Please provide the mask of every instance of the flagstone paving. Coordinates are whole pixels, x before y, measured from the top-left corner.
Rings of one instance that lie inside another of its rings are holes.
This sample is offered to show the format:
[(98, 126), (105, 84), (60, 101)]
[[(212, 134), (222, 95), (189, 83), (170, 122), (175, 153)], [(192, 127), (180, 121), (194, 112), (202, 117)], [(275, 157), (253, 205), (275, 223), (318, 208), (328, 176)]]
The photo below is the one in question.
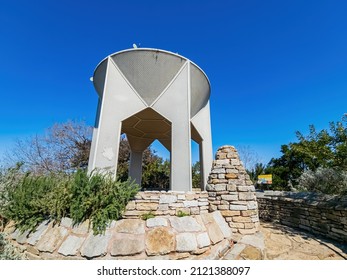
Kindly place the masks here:
[(261, 259), (266, 260), (347, 260), (347, 244), (342, 244), (301, 231), (282, 225), (262, 222), (260, 226), (260, 231), (254, 235), (239, 237), (238, 241), (228, 253), (224, 257), (224, 259), (240, 259), (257, 260)]

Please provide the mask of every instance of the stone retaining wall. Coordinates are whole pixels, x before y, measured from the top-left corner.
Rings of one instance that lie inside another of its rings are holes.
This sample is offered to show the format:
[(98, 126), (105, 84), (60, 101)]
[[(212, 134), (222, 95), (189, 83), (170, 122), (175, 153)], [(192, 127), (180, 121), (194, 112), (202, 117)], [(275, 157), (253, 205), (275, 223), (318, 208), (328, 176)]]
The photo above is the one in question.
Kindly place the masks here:
[(259, 208), (259, 216), (262, 220), (278, 222), (285, 225), (302, 229), (317, 234), (343, 242), (347, 242), (347, 196), (341, 197), (325, 195), (321, 195), (310, 193), (302, 193), (271, 191), (266, 191), (264, 192), (257, 192), (257, 197)]
[(63, 218), (59, 226), (52, 223), (44, 222), (32, 233), (27, 232), (21, 233), (12, 225), (8, 225), (5, 230), (14, 244), (18, 248), (30, 259), (220, 259), (232, 245), (232, 232), (219, 211), (212, 213), (206, 213), (195, 216), (180, 217), (164, 216), (149, 219), (145, 221), (140, 219), (124, 219), (112, 222), (104, 234), (95, 236), (89, 228), (88, 221), (74, 227), (70, 218)]
[(211, 212), (219, 210), (227, 222), (234, 232), (242, 234), (253, 234), (258, 231), (259, 222), (258, 211), (258, 207), (255, 194), (255, 189), (240, 159), (236, 149), (232, 146), (223, 146), (218, 149), (208, 181), (206, 189), (208, 193), (209, 207), (209, 211)]
[(129, 202), (126, 208), (126, 212), (123, 214), (123, 218), (138, 218), (149, 213), (155, 216), (161, 216), (165, 215), (174, 216), (181, 214), (192, 215), (198, 215), (202, 213), (207, 213), (209, 208), (208, 195), (207, 191), (201, 192), (202, 191), (195, 192), (151, 191), (146, 191), (144, 192), (140, 192), (136, 195), (135, 199)]

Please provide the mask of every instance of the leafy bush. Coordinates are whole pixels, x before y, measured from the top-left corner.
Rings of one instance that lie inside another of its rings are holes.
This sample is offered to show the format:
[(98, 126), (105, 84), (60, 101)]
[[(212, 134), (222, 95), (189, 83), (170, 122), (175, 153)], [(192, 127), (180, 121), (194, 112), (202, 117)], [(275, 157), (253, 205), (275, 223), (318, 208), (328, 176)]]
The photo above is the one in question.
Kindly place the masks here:
[(17, 249), (6, 239), (6, 235), (5, 234), (0, 232), (0, 260), (20, 260), (25, 259), (25, 256), (17, 251)]
[(69, 217), (73, 219), (74, 223), (80, 223), (90, 218), (95, 235), (105, 230), (108, 223), (121, 217), (127, 203), (138, 191), (139, 187), (130, 181), (120, 182), (113, 179), (111, 175), (94, 174), (91, 176), (84, 171), (80, 170), (72, 174), (62, 174), (34, 175), (30, 173), (23, 174), (17, 168), (9, 171), (7, 176), (1, 183), (3, 191), (0, 194), (2, 203), (0, 206), (0, 215), (9, 220), (15, 221), (18, 228), (22, 231), (34, 229), (39, 223), (45, 220), (60, 221), (62, 217)]
[(110, 221), (119, 219), (121, 216), (129, 200), (134, 197), (139, 190), (139, 186), (130, 181), (121, 182), (113, 179), (111, 175), (96, 174), (89, 176), (83, 171), (79, 171), (75, 174), (71, 189), (72, 198), (70, 211), (71, 217), (75, 223), (80, 223), (87, 219), (91, 220), (94, 233), (99, 233), (103, 232)]
[(340, 170), (332, 168), (320, 168), (315, 171), (308, 170), (303, 173), (300, 177), (298, 181), (299, 184), (298, 189), (303, 191), (307, 191), (323, 193), (328, 194), (347, 194), (347, 172), (343, 170)]

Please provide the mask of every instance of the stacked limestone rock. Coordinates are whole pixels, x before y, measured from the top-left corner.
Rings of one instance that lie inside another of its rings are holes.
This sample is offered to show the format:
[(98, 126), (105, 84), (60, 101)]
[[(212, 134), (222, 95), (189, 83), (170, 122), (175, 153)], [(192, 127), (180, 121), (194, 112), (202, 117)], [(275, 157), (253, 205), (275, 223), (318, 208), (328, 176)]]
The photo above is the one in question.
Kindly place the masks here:
[(210, 212), (220, 210), (224, 218), (235, 233), (246, 234), (252, 234), (257, 232), (259, 224), (258, 209), (255, 193), (255, 189), (239, 158), (237, 151), (233, 146), (222, 146), (217, 152), (208, 181), (206, 189), (208, 191), (210, 204), (209, 209)]

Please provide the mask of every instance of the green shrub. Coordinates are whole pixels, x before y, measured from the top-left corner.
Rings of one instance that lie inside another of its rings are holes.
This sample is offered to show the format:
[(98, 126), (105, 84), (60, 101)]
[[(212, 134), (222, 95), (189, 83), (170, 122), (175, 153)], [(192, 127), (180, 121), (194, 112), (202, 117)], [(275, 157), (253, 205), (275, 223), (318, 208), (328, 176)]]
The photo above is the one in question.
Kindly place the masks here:
[(22, 231), (35, 228), (38, 224), (47, 219), (52, 220), (59, 221), (62, 217), (67, 215), (69, 211), (70, 198), (69, 194), (69, 176), (51, 174), (43, 176), (35, 176), (27, 173), (19, 180), (14, 185), (10, 184), (7, 187), (7, 199), (8, 201), (3, 212), (5, 217), (10, 220), (14, 220), (18, 226)]
[(86, 219), (90, 219), (94, 233), (100, 233), (104, 231), (110, 221), (119, 219), (124, 211), (129, 200), (134, 197), (139, 190), (139, 186), (134, 183), (129, 181), (122, 182), (114, 180), (112, 176), (110, 175), (93, 174), (92, 176), (88, 176), (84, 171), (79, 171), (75, 174), (71, 189), (72, 199), (70, 211), (71, 217), (75, 223), (79, 223), (85, 221)]
[(6, 235), (4, 233), (0, 232), (0, 260), (20, 260), (25, 259), (25, 256), (23, 254), (19, 253), (17, 249), (6, 239)]
[(73, 219), (74, 223), (80, 223), (88, 219), (92, 222), (92, 226), (95, 234), (103, 232), (111, 221), (119, 219), (125, 209), (126, 204), (139, 190), (138, 185), (128, 181), (124, 182), (120, 182), (113, 179), (111, 175), (94, 174), (90, 177), (85, 171), (79, 170), (72, 174), (64, 174), (34, 175), (29, 173), (23, 174), (18, 171), (16, 176), (10, 176), (2, 182), (3, 190), (1, 193), (0, 217), (2, 216), (6, 219), (15, 221), (17, 226), (21, 231), (32, 230), (44, 220), (49, 220), (59, 222), (62, 217), (69, 217)]

